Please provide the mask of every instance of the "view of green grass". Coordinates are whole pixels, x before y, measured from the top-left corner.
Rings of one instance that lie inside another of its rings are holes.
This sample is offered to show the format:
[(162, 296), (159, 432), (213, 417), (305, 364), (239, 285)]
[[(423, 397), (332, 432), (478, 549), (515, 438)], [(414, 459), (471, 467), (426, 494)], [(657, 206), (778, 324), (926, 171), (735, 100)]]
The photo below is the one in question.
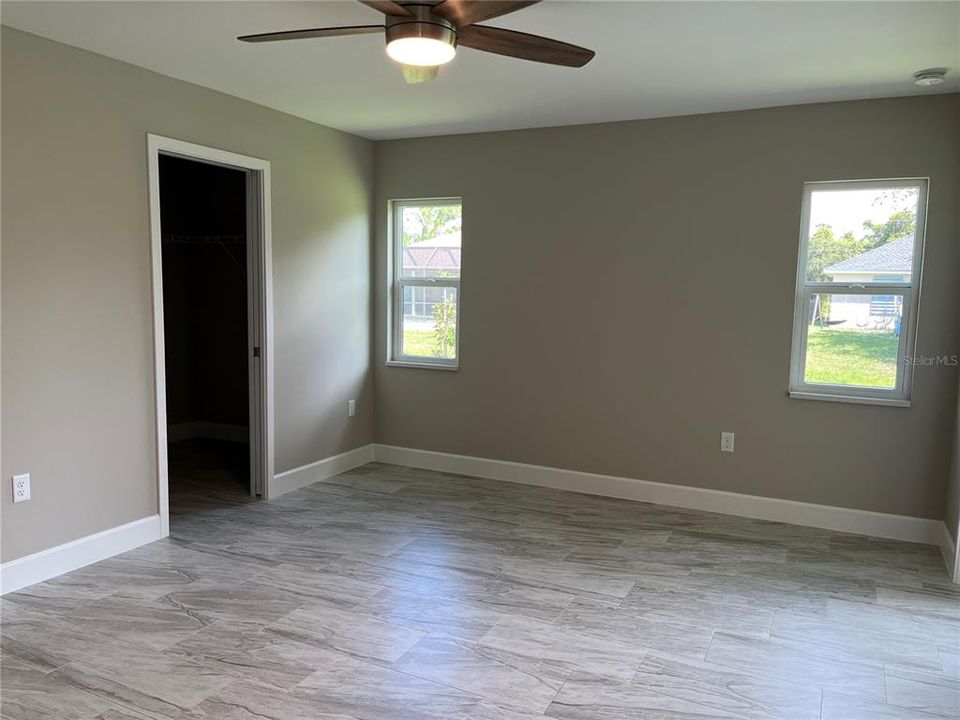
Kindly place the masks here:
[[(805, 382), (865, 386), (869, 387), (890, 388), (895, 387), (898, 339), (890, 330), (859, 330), (813, 327), (809, 328), (805, 374)], [(435, 357), (436, 339), (433, 330), (404, 328), (404, 354), (425, 357)]]
[[(403, 335), (403, 351), (405, 355), (424, 357), (437, 357), (436, 350), (438, 342), (434, 331), (429, 329), (420, 329), (404, 328)], [(452, 358), (454, 354), (450, 354), (446, 357)]]
[(859, 330), (813, 327), (808, 328), (807, 352), (804, 381), (812, 383), (824, 383), (885, 388), (893, 388), (896, 382), (898, 343), (899, 339), (890, 330)]

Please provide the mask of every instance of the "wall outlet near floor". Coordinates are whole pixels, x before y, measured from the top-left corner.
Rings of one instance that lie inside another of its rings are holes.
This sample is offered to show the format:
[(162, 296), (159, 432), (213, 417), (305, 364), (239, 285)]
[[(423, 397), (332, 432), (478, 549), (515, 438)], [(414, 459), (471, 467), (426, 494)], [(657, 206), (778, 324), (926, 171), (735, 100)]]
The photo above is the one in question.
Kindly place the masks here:
[(14, 503), (23, 502), (29, 500), (31, 496), (30, 479), (30, 473), (25, 474), (15, 475), (12, 477), (13, 499)]
[(356, 414), (356, 401), (353, 399), (347, 401), (347, 407), (348, 417), (354, 417)]
[(721, 452), (727, 452), (734, 453), (734, 443), (735, 433), (731, 432), (721, 432), (721, 441), (720, 448)]

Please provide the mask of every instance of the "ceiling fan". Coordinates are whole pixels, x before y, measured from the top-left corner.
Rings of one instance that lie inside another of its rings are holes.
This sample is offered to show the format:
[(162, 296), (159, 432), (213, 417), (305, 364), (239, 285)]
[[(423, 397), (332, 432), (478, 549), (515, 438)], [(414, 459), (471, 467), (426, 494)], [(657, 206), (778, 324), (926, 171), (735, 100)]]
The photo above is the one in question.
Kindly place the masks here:
[(596, 55), (592, 50), (544, 37), (506, 29), (475, 24), (537, 4), (539, 0), (397, 0), (359, 0), (363, 4), (385, 14), (385, 24), (304, 29), (239, 36), (238, 40), (252, 43), (378, 33), (385, 32), (387, 54), (401, 65), (407, 83), (417, 83), (436, 78), (440, 66), (453, 59), (459, 46), (521, 59), (562, 66), (582, 67)]

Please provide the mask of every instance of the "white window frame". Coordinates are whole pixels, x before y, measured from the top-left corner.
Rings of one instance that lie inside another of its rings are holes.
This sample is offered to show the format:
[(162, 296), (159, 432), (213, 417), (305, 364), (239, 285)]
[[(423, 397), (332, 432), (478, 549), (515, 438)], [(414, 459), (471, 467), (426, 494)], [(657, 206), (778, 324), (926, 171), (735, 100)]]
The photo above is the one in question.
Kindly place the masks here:
[[(907, 357), (915, 354), (917, 321), (919, 305), (929, 178), (898, 178), (894, 179), (809, 182), (804, 184), (801, 219), (789, 390), (790, 398), (846, 402), (906, 407), (910, 407), (913, 375), (912, 365), (906, 362)], [(912, 274), (909, 282), (892, 284), (865, 282), (850, 283), (836, 282), (810, 282), (806, 280), (806, 268), (810, 227), (811, 195), (815, 191), (872, 189), (870, 188), (917, 188), (919, 192), (917, 204), (916, 230), (914, 240)], [(804, 382), (807, 344), (807, 315), (811, 296), (818, 293), (881, 295), (902, 296), (903, 302), (897, 364), (897, 385), (892, 389), (887, 389)]]
[[(461, 321), (462, 303), (461, 278), (428, 278), (402, 275), (402, 232), (401, 234), (403, 208), (459, 204), (463, 213), (463, 202), (461, 197), (437, 197), (431, 198), (396, 199), (388, 201), (388, 276), (389, 292), (387, 358), (387, 366), (447, 370), (459, 370), (461, 343)], [(455, 357), (450, 359), (407, 355), (402, 352), (403, 290), (407, 287), (448, 287), (456, 289), (457, 300)]]

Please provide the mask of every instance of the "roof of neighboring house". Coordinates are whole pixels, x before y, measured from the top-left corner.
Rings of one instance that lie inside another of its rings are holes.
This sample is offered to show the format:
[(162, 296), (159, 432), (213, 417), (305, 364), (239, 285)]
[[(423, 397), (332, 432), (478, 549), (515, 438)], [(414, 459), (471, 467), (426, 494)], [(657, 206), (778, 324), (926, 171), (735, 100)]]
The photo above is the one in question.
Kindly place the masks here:
[(907, 273), (911, 272), (914, 240), (914, 236), (905, 236), (823, 269), (825, 274), (864, 272), (900, 272)]
[(459, 231), (410, 244), (403, 248), (403, 268), (456, 269), (461, 268), (461, 240)]

